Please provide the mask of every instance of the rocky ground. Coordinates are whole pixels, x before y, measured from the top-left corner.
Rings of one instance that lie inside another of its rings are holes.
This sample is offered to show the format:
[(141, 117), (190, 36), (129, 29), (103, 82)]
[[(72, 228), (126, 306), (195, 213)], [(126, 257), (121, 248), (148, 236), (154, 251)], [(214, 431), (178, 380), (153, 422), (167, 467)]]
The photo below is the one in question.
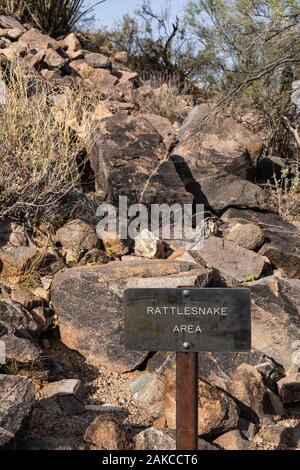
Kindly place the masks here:
[[(166, 87), (154, 88), (126, 66), (126, 53), (91, 52), (86, 41), (72, 34), (58, 42), (10, 17), (0, 15), (0, 63), (2, 70), (10, 62), (19, 61), (41, 79), (57, 85), (57, 99), (51, 111), (56, 119), (63, 117), (79, 138), (84, 131), (79, 117), (73, 115), (68, 100), (74, 83), (98, 91), (98, 107), (90, 117), (95, 124), (88, 148), (85, 176), (63, 215), (57, 206), (56, 230), (50, 231), (48, 225), (30, 226), (24, 221), (6, 217), (0, 220), (0, 339), (6, 350), (6, 364), (2, 364), (0, 379), (0, 448), (27, 449), (175, 449), (175, 358), (173, 354), (129, 352), (124, 347), (123, 316), (123, 293), (128, 287), (245, 286), (250, 288), (252, 303), (253, 352), (247, 354), (201, 354), (199, 364), (199, 449), (300, 449), (300, 310), (300, 258), (299, 193), (286, 220), (278, 206), (265, 190), (262, 184), (289, 165), (283, 157), (266, 154), (264, 131), (256, 131), (245, 122), (220, 114), (211, 121), (199, 141), (201, 124), (210, 111), (208, 104), (193, 105), (192, 96), (180, 97), (180, 105), (189, 116), (182, 123), (148, 111), (146, 98), (164, 95)], [(163, 239), (147, 230), (129, 244), (96, 228), (96, 207), (102, 200), (117, 204), (119, 195), (127, 195), (130, 203), (203, 203), (208, 215), (201, 229), (206, 241), (196, 250), (190, 251), (186, 240), (178, 241)]]

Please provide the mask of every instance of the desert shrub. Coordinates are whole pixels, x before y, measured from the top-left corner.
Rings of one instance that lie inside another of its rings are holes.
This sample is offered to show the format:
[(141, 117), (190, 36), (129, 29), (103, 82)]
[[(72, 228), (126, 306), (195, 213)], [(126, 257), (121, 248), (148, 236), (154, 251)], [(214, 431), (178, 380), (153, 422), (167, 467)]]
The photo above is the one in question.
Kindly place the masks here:
[(76, 28), (80, 22), (90, 21), (92, 12), (95, 6), (104, 2), (105, 0), (98, 1), (89, 6), (85, 0), (0, 0), (0, 8), (8, 13), (17, 15), (23, 21), (29, 21), (37, 25), (43, 31), (54, 37), (59, 37), (67, 34)]
[(185, 119), (192, 107), (192, 102), (185, 99), (185, 95), (189, 94), (189, 90), (188, 86), (183, 86), (178, 81), (176, 75), (172, 76), (168, 74), (156, 72), (158, 73), (144, 74), (143, 78), (151, 84), (151, 92), (144, 98), (144, 106), (146, 110), (151, 113), (158, 114), (169, 119), (172, 123), (176, 121), (180, 123)]
[(7, 81), (6, 90), (6, 103), (0, 106), (1, 121), (0, 142), (0, 217), (10, 216), (32, 224), (47, 219), (55, 213), (62, 201), (79, 186), (80, 175), (76, 163), (76, 157), (85, 145), (84, 139), (78, 139), (66, 119), (56, 120), (51, 111), (53, 100), (58, 95), (60, 91), (43, 82), (33, 71), (29, 76), (20, 64), (16, 63), (10, 65), (3, 74), (3, 79)]

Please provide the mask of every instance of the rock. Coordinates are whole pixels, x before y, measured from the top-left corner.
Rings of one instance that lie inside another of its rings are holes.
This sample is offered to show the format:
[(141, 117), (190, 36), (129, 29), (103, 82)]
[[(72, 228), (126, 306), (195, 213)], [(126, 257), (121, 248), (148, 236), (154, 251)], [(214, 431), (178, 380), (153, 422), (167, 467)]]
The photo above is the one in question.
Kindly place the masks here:
[(297, 342), (300, 336), (300, 317), (299, 315), (300, 281), (295, 279), (279, 278), (275, 276), (269, 276), (258, 281), (247, 283), (247, 287), (250, 289), (252, 302), (252, 341), (253, 347), (270, 357), (283, 366), (287, 373), (297, 369), (297, 362), (294, 358), (297, 352)]
[(68, 61), (60, 55), (53, 49), (48, 49), (45, 55), (44, 60), (46, 64), (51, 68), (49, 69), (58, 69), (64, 66)]
[(258, 436), (258, 438), (264, 442), (268, 442), (273, 448), (278, 449), (300, 449), (300, 427), (293, 427), (290, 425), (282, 423), (273, 424), (262, 428)]
[(165, 383), (163, 377), (156, 374), (146, 375), (142, 375), (135, 380), (130, 386), (130, 389), (133, 396), (133, 400), (144, 405), (148, 405), (162, 400), (164, 395)]
[(72, 53), (79, 51), (81, 49), (81, 45), (80, 42), (74, 33), (71, 33), (67, 35), (62, 42), (62, 48), (66, 50), (67, 50), (68, 56), (71, 52)]
[(264, 241), (265, 236), (263, 230), (258, 226), (249, 222), (244, 224), (237, 221), (237, 222), (232, 221), (229, 227), (223, 231), (223, 238), (227, 240), (227, 241), (231, 241), (244, 248), (250, 250), (256, 250), (261, 247)]
[(173, 143), (175, 135), (175, 132), (171, 122), (166, 118), (162, 116), (151, 113), (146, 113), (148, 114), (142, 114), (143, 118), (145, 118), (155, 129), (161, 136), (163, 139), (164, 144), (167, 150), (170, 150), (171, 146)]
[(273, 416), (278, 416), (282, 417), (284, 414), (284, 410), (280, 398), (267, 388), (263, 381), (261, 374), (251, 366), (247, 364), (241, 364), (231, 376), (232, 381), (229, 386), (229, 393), (237, 400), (238, 400), (241, 411), (243, 417), (255, 423), (261, 423), (269, 419)]
[[(38, 253), (38, 249), (33, 245), (29, 246), (23, 246), (15, 247), (8, 249), (0, 249), (0, 262), (2, 264), (2, 268), (1, 275), (4, 278), (16, 276), (20, 275), (34, 258)], [(0, 270), (1, 268), (1, 264), (0, 264)]]
[(198, 250), (194, 250), (189, 253), (196, 259), (199, 260), (216, 269), (230, 281), (233, 283), (246, 282), (250, 277), (259, 278), (263, 271), (265, 261), (263, 257), (251, 251), (241, 247), (230, 241), (215, 237), (210, 237), (204, 240), (202, 248)]
[(16, 29), (22, 32), (25, 32), (26, 30), (24, 26), (14, 17), (9, 15), (0, 15), (0, 26), (1, 28), (10, 29)]
[(277, 382), (278, 391), (283, 403), (286, 404), (300, 402), (300, 373), (297, 373), (286, 376)]
[[(198, 395), (199, 402), (198, 419), (198, 431), (199, 435), (207, 435), (205, 434), (216, 435), (234, 429), (237, 425), (239, 418), (239, 411), (234, 401), (221, 390), (202, 380), (199, 380)], [(166, 392), (164, 401), (165, 409), (165, 420), (168, 428), (172, 429), (176, 429), (176, 373), (169, 371), (166, 375)]]
[(128, 62), (128, 53), (125, 51), (118, 51), (112, 55), (112, 59), (115, 61), (126, 65)]
[(102, 54), (98, 53), (89, 53), (85, 55), (85, 62), (91, 67), (96, 69), (99, 68), (110, 69), (112, 65), (110, 59)]
[(210, 110), (207, 104), (202, 104), (193, 109), (181, 128), (178, 138), (179, 143), (172, 153), (174, 162), (177, 170), (185, 184), (187, 190), (192, 192), (196, 198), (217, 213), (223, 211), (228, 207), (238, 207), (267, 209), (267, 203), (264, 191), (247, 179), (254, 176), (256, 163), (260, 157), (263, 147), (262, 142), (243, 125), (230, 118), (226, 118), (220, 115), (213, 118), (206, 126), (201, 145), (198, 144), (194, 136), (200, 132), (201, 123)]
[(278, 215), (269, 213), (262, 213), (251, 211), (234, 209), (230, 209), (223, 214), (222, 219), (227, 222), (233, 219), (242, 219), (258, 225), (265, 232), (265, 243), (260, 250), (260, 254), (267, 257), (274, 266), (278, 269), (286, 276), (292, 278), (300, 278), (300, 232), (295, 225), (285, 220), (281, 219)]
[(84, 397), (85, 390), (80, 380), (76, 379), (66, 379), (58, 382), (49, 383), (45, 385), (41, 391), (41, 398), (45, 399), (50, 398), (56, 396), (61, 396), (72, 395), (80, 400)]
[(97, 104), (97, 105), (93, 114), (92, 113), (92, 118), (94, 121), (98, 120), (102, 120), (112, 116), (112, 114), (111, 112), (105, 104), (101, 101)]
[(135, 239), (135, 254), (142, 257), (151, 259), (155, 259), (164, 258), (165, 251), (165, 247), (163, 241), (158, 237), (148, 230), (144, 229)]
[(41, 350), (35, 342), (40, 333), (39, 325), (35, 321), (34, 316), (20, 305), (9, 301), (0, 301), (0, 332), (1, 340), (5, 345), (7, 362), (12, 361), (23, 364), (31, 364), (40, 359), (42, 354)]
[(168, 429), (158, 429), (154, 427), (151, 427), (139, 433), (136, 437), (135, 446), (135, 450), (141, 451), (142, 450), (149, 450), (153, 451), (158, 450), (176, 450), (176, 432), (172, 430)]
[(21, 30), (17, 28), (12, 28), (14, 29), (8, 29), (7, 32), (7, 38), (14, 41), (19, 39), (22, 34), (22, 30)]
[(35, 49), (38, 51), (44, 51), (51, 47), (54, 49), (58, 49), (60, 47), (60, 43), (54, 39), (40, 32), (39, 30), (33, 28), (23, 34), (19, 39), (19, 43), (24, 44), (30, 49)]
[(90, 155), (91, 165), (96, 176), (96, 186), (98, 191), (103, 191), (112, 203), (118, 205), (120, 196), (128, 196), (128, 205), (140, 202), (145, 204), (158, 203), (189, 203), (193, 202), (193, 197), (187, 193), (171, 161), (166, 161), (166, 151), (161, 137), (147, 120), (140, 117), (130, 116), (118, 113), (102, 122), (101, 126), (95, 130), (91, 138)]
[(55, 241), (62, 249), (62, 253), (66, 258), (68, 263), (77, 262), (84, 253), (93, 249), (97, 247), (99, 242), (96, 233), (95, 229), (89, 224), (79, 219), (75, 219), (68, 223), (58, 230), (55, 237)]
[(125, 351), (124, 344), (123, 319), (123, 291), (129, 287), (139, 287), (142, 281), (149, 280), (148, 287), (154, 287), (163, 281), (165, 287), (184, 285), (184, 280), (190, 286), (198, 282), (204, 286), (208, 279), (207, 271), (201, 269), (193, 271), (193, 278), (190, 272), (190, 264), (164, 260), (136, 260), (129, 263), (117, 261), (101, 266), (73, 268), (60, 273), (56, 275), (52, 284), (51, 299), (54, 309), (58, 316), (62, 341), (70, 348), (78, 351), (90, 362), (108, 369), (122, 372), (132, 370), (145, 359), (147, 354), (143, 353)]
[(123, 409), (121, 406), (115, 405), (106, 404), (104, 405), (87, 405), (85, 406), (85, 410), (88, 411), (104, 413), (108, 414), (111, 413), (120, 413), (124, 410)]
[(28, 417), (35, 399), (35, 388), (31, 381), (24, 377), (18, 376), (14, 376), (0, 375), (0, 398), (1, 402), (0, 413), (0, 449), (2, 449), (14, 446), (22, 433), (25, 419)]
[(222, 435), (215, 440), (214, 439), (214, 443), (218, 445), (224, 449), (225, 450), (237, 450), (241, 451), (250, 450), (254, 450), (253, 447), (250, 442), (246, 440), (238, 430), (232, 430)]
[(8, 220), (7, 221), (3, 220), (5, 221), (0, 221), (0, 248), (3, 248), (8, 245), (8, 247), (11, 246), (18, 247), (22, 245), (27, 245), (28, 243), (24, 226), (19, 225), (13, 222)]
[(40, 305), (40, 299), (30, 291), (27, 289), (19, 285), (13, 285), (12, 287), (10, 296), (12, 301), (20, 304), (27, 309), (30, 310)]
[(128, 449), (128, 441), (126, 436), (124, 432), (120, 427), (118, 423), (112, 418), (108, 416), (105, 416), (96, 418), (86, 430), (84, 437), (86, 441), (92, 443), (97, 449), (102, 450), (124, 450)]
[(111, 74), (109, 70), (103, 69), (96, 69), (90, 76), (88, 80), (87, 81), (93, 88), (100, 91), (104, 96), (108, 96), (111, 92), (114, 86), (118, 81), (118, 79), (112, 75)]
[(78, 60), (73, 60), (69, 65), (71, 70), (73, 71), (73, 75), (77, 76), (83, 79), (87, 79), (91, 77), (94, 73), (95, 69), (89, 65), (88, 65), (84, 59), (76, 59)]

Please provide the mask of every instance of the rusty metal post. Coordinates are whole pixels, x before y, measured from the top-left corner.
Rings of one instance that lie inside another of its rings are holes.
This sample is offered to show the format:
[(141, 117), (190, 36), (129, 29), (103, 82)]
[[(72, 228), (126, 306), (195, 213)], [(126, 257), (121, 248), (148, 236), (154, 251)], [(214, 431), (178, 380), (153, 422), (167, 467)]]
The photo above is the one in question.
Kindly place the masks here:
[(176, 418), (177, 440), (177, 450), (198, 450), (198, 353), (190, 353), (178, 352), (176, 356)]

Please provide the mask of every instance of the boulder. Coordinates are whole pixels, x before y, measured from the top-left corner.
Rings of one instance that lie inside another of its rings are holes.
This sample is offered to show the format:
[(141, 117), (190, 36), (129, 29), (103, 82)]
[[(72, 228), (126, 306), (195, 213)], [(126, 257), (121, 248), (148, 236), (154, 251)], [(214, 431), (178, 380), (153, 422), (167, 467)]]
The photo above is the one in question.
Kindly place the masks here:
[(22, 32), (25, 32), (26, 30), (24, 26), (14, 17), (9, 15), (0, 15), (0, 26), (1, 28), (10, 29), (16, 29)]
[(33, 315), (20, 305), (10, 301), (0, 301), (0, 333), (1, 341), (5, 344), (6, 356), (6, 362), (13, 361), (23, 364), (31, 364), (40, 359), (42, 355), (40, 347), (36, 344), (36, 340), (40, 334), (41, 330), (39, 326), (35, 320)]
[(176, 287), (188, 285), (206, 285), (209, 278), (207, 271), (200, 268), (191, 272), (191, 266), (187, 263), (164, 260), (138, 260), (127, 262), (115, 261), (102, 266), (84, 267), (69, 269), (56, 275), (52, 284), (52, 292), (51, 299), (54, 309), (58, 316), (62, 341), (69, 347), (78, 351), (89, 361), (96, 365), (123, 372), (133, 369), (144, 360), (147, 354), (136, 352), (125, 351), (123, 326), (124, 322), (123, 309), (123, 293), (126, 288), (143, 287), (145, 281), (149, 281), (147, 287), (155, 287), (162, 282), (165, 287)]
[(229, 393), (238, 401), (242, 416), (251, 421), (257, 423), (261, 423), (272, 418), (272, 416), (282, 417), (284, 414), (284, 410), (280, 398), (267, 388), (260, 373), (253, 367), (247, 364), (241, 364), (231, 376), (232, 381), (229, 386)]
[(278, 391), (283, 403), (286, 404), (300, 402), (300, 373), (297, 373), (286, 376), (277, 382)]
[(19, 43), (26, 45), (28, 49), (35, 49), (38, 51), (42, 50), (45, 51), (50, 47), (54, 49), (58, 49), (60, 47), (60, 43), (54, 39), (42, 33), (38, 30), (34, 28), (29, 29), (31, 30), (25, 32), (19, 39)]
[(196, 140), (206, 117), (210, 112), (209, 105), (203, 104), (193, 109), (182, 126), (178, 137), (179, 143), (171, 155), (178, 171), (188, 191), (192, 191), (195, 197), (209, 208), (218, 213), (229, 207), (240, 207), (266, 209), (267, 203), (263, 190), (248, 180), (254, 177), (256, 163), (261, 155), (263, 143), (243, 125), (231, 118), (226, 118), (220, 115), (211, 117), (205, 126), (202, 140)]
[(124, 450), (128, 449), (128, 441), (125, 433), (120, 427), (118, 423), (112, 418), (108, 416), (103, 416), (95, 419), (86, 430), (84, 437), (86, 441), (93, 444), (97, 450)]
[(130, 385), (130, 390), (132, 394), (133, 400), (143, 405), (149, 405), (156, 402), (161, 401), (163, 398), (165, 386), (165, 382), (163, 377), (159, 375), (155, 374), (146, 374), (139, 377), (132, 383)]
[(215, 440), (214, 439), (214, 444), (218, 445), (225, 450), (235, 450), (237, 451), (254, 450), (253, 447), (250, 442), (246, 440), (244, 436), (241, 434), (239, 430), (232, 430), (222, 435)]
[(67, 379), (57, 382), (52, 382), (45, 385), (42, 389), (40, 394), (42, 399), (51, 398), (57, 396), (66, 396), (70, 395), (75, 397), (81, 400), (85, 394), (85, 390), (80, 380), (76, 379)]
[(47, 64), (50, 69), (58, 69), (64, 66), (69, 61), (65, 58), (64, 58), (53, 49), (48, 49), (46, 52), (44, 59), (45, 63)]
[(300, 278), (300, 230), (292, 223), (282, 219), (278, 215), (270, 213), (262, 213), (258, 212), (231, 208), (222, 215), (222, 221), (229, 222), (233, 219), (244, 220), (259, 226), (264, 232), (265, 236), (265, 242), (260, 250), (260, 254), (267, 257), (275, 268), (279, 269), (285, 276), (292, 278)]
[(89, 224), (80, 219), (76, 219), (67, 223), (56, 232), (55, 241), (59, 248), (61, 248), (62, 255), (65, 256), (68, 263), (77, 262), (83, 254), (97, 247), (99, 244), (95, 229)]
[(96, 69), (99, 68), (110, 69), (112, 65), (111, 61), (109, 58), (102, 54), (98, 53), (89, 53), (85, 55), (84, 61), (91, 67)]
[(96, 69), (89, 77), (86, 81), (92, 87), (101, 93), (104, 97), (108, 97), (111, 93), (113, 88), (118, 81), (117, 77), (115, 77), (111, 74), (109, 70), (103, 69)]
[[(7, 249), (0, 249), (0, 276), (4, 278), (18, 276), (27, 268), (30, 263), (38, 254), (38, 250), (36, 246), (31, 245), (29, 246), (24, 246), (14, 247)], [(2, 271), (1, 269), (2, 264)]]
[(71, 33), (67, 35), (62, 42), (62, 48), (66, 50), (68, 54), (77, 52), (78, 51), (81, 49), (81, 45), (80, 42), (74, 33)]
[(248, 250), (256, 250), (261, 247), (264, 241), (265, 236), (263, 230), (257, 225), (250, 223), (241, 223), (240, 221), (236, 221), (232, 220), (230, 224), (223, 232), (223, 238), (228, 241), (231, 241), (240, 246)]
[(35, 388), (31, 381), (24, 377), (18, 376), (14, 376), (0, 375), (0, 398), (1, 402), (0, 413), (0, 449), (3, 449), (15, 446), (24, 429), (23, 427), (26, 419), (29, 415), (35, 399)]
[(247, 283), (247, 287), (250, 289), (252, 302), (252, 341), (253, 347), (270, 357), (283, 366), (287, 373), (296, 372), (298, 360), (294, 359), (297, 350), (297, 342), (299, 342), (300, 332), (300, 304), (299, 300), (300, 296), (300, 281), (295, 279), (279, 278), (275, 276), (269, 276), (258, 281)]
[(204, 240), (203, 244), (201, 249), (190, 251), (190, 253), (196, 260), (200, 260), (207, 265), (216, 269), (227, 279), (229, 285), (247, 281), (250, 278), (259, 278), (263, 272), (265, 261), (263, 257), (258, 254), (244, 248), (230, 241), (224, 240), (213, 236)]
[(192, 195), (187, 193), (178, 175), (172, 162), (166, 160), (167, 155), (161, 137), (147, 120), (138, 116), (128, 116), (118, 112), (113, 116), (101, 122), (101, 126), (95, 130), (91, 140), (90, 157), (91, 165), (96, 176), (96, 182), (97, 190), (102, 191), (108, 196), (111, 202), (118, 204), (120, 195), (127, 196), (129, 205), (139, 202), (145, 204), (158, 203), (191, 203), (193, 199)]
[[(211, 386), (207, 381), (199, 380), (198, 395), (199, 402), (198, 419), (198, 435), (217, 435), (235, 428), (239, 419), (239, 409), (233, 400), (219, 388)], [(165, 412), (165, 421), (168, 428), (176, 430), (176, 373), (170, 370), (166, 375), (166, 391), (164, 400)]]
[(144, 229), (135, 239), (135, 254), (142, 257), (151, 259), (155, 259), (164, 258), (165, 252), (165, 247), (163, 241), (158, 238), (155, 234), (146, 229)]

